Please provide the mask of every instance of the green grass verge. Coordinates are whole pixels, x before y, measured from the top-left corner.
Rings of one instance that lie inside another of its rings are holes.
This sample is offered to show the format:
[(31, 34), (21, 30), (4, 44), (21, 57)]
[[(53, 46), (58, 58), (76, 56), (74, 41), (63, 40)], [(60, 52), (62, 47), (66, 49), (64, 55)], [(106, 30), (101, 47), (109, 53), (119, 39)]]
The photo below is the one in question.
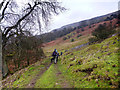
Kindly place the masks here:
[(112, 36), (114, 37), (109, 38), (98, 44), (95, 44), (87, 46), (87, 47), (76, 51), (64, 53), (64, 54), (61, 59), (61, 65), (59, 65), (61, 71), (67, 79), (75, 88), (116, 88), (120, 85), (119, 84), (118, 82), (120, 78), (118, 76), (118, 56), (120, 53), (118, 52), (119, 46), (120, 41), (119, 41), (117, 36)]
[[(42, 65), (38, 66), (33, 66), (31, 67), (24, 73), (13, 83), (12, 87), (15, 88), (25, 88), (27, 84), (28, 85), (32, 79), (36, 76), (36, 74), (40, 72), (40, 71), (44, 66), (45, 65)], [(9, 89), (9, 86), (8, 87)]]
[[(118, 62), (118, 58), (120, 54), (119, 50), (120, 42), (119, 38), (117, 36), (113, 36), (113, 37), (107, 39), (100, 43), (86, 46), (85, 48), (81, 48), (81, 49), (70, 52), (63, 53), (63, 56), (60, 58), (60, 62), (56, 64), (59, 66), (57, 66), (62, 73), (62, 77), (63, 75), (68, 82), (69, 80), (69, 82), (72, 87), (79, 88), (118, 88), (120, 79), (118, 76), (118, 67), (119, 69)], [(37, 64), (29, 67), (27, 71), (25, 71), (22, 75), (18, 75), (14, 82), (11, 83), (13, 84), (9, 84), (8, 83), (7, 88), (12, 88), (10, 87), (17, 88), (25, 88), (36, 75), (39, 71), (44, 69), (49, 62), (50, 64), (50, 58), (48, 58), (43, 61), (42, 61), (41, 65)], [(40, 76), (40, 79), (38, 79), (35, 85), (35, 88), (60, 88), (62, 87), (60, 83), (64, 82), (59, 80), (58, 81), (59, 77), (55, 76), (58, 71), (58, 69), (56, 69), (54, 64), (52, 64), (47, 71)], [(73, 47), (73, 46), (78, 44), (78, 42), (71, 45), (69, 46)], [(60, 49), (62, 46), (59, 48), (59, 51), (63, 51), (63, 49)], [(65, 49), (67, 48), (62, 47)]]
[(61, 87), (58, 83), (57, 85), (57, 80), (55, 67), (53, 63), (46, 72), (41, 76), (39, 80), (38, 79), (35, 85), (35, 88), (60, 88)]
[[(7, 80), (5, 86), (2, 87), (7, 88), (26, 88), (26, 85), (27, 87), (29, 83), (30, 85), (31, 80), (35, 78), (37, 74), (41, 71), (46, 70), (46, 67), (50, 62), (49, 58), (47, 58), (42, 61), (39, 61), (34, 64), (29, 66), (30, 67), (24, 68), (27, 70), (24, 71), (23, 69), (22, 73), (23, 71), (22, 75), (19, 71), (14, 74), (15, 75), (10, 76), (8, 80), (9, 80), (8, 82)], [(10, 82), (11, 81), (13, 82)]]

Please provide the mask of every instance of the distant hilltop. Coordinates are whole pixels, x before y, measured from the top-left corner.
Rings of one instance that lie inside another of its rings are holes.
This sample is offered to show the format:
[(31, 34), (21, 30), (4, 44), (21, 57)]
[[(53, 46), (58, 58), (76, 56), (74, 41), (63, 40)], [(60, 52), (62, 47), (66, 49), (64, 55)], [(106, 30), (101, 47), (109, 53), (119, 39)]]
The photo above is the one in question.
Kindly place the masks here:
[(120, 17), (120, 10), (118, 11), (111, 13), (110, 13), (106, 15), (96, 17), (91, 19), (85, 20), (78, 22), (70, 24), (63, 26), (60, 28), (52, 30), (51, 32), (40, 35), (38, 35), (35, 37), (41, 38), (44, 42), (48, 42), (56, 39), (57, 38), (61, 37), (75, 30), (85, 28), (83, 27), (89, 26), (90, 29), (92, 25), (95, 25), (102, 22), (111, 21), (114, 19), (116, 20), (113, 20), (117, 22), (113, 24), (115, 25), (116, 27), (118, 23), (119, 25), (119, 20), (118, 20)]

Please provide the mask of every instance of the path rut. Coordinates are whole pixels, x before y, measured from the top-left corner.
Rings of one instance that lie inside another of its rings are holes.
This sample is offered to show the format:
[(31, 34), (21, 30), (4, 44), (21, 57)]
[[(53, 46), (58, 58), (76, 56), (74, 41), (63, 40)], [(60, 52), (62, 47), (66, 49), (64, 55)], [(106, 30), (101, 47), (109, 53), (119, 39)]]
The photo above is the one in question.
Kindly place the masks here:
[(58, 77), (58, 84), (60, 84), (62, 88), (72, 88), (72, 87), (65, 78), (62, 74), (62, 72), (60, 72), (59, 68), (58, 70), (58, 65), (57, 64), (55, 65), (56, 71), (56, 77)]
[(40, 71), (31, 81), (27, 86), (26, 88), (34, 88), (36, 82), (45, 71), (48, 70), (51, 65), (51, 62), (50, 64), (45, 67), (45, 68), (40, 70)]

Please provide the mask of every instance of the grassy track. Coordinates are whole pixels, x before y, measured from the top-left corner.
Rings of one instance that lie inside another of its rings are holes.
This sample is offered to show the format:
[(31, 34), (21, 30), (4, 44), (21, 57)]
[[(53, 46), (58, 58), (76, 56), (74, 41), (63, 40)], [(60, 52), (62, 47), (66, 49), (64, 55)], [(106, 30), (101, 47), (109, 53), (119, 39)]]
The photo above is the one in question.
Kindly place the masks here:
[[(59, 64), (52, 64), (48, 70), (39, 78), (41, 79), (38, 79), (36, 83), (35, 88), (70, 88), (71, 87), (62, 74), (59, 70), (59, 68), (58, 70)], [(59, 61), (58, 63), (60, 63)]]
[[(37, 88), (68, 88), (66, 87), (72, 88), (70, 87), (79, 88), (116, 88), (120, 87), (119, 84), (120, 78), (118, 77), (118, 73), (119, 65), (118, 65), (120, 54), (120, 49), (119, 51), (120, 43), (120, 38), (119, 40), (118, 36), (113, 36), (103, 41), (103, 42), (87, 46), (77, 50), (65, 52), (64, 53), (65, 50), (73, 47), (81, 44), (86, 43), (86, 42), (88, 38), (87, 37), (82, 41), (84, 42), (78, 43), (77, 41), (73, 42), (73, 43), (69, 42), (69, 44), (71, 43), (71, 45), (69, 45), (69, 48), (67, 46), (67, 44), (64, 48), (63, 45), (59, 46), (60, 47), (55, 46), (56, 49), (58, 49), (58, 52), (64, 51), (63, 55), (59, 58), (59, 62), (57, 64), (53, 64), (48, 68), (47, 68), (50, 63), (50, 57), (46, 58), (42, 62), (37, 62), (37, 63), (26, 68), (26, 70), (23, 70), (22, 73), (16, 72), (15, 74), (4, 80), (3, 79), (3, 83), (4, 87), (10, 88), (14, 87), (15, 88), (25, 88), (31, 86), (32, 83), (32, 87)], [(50, 56), (54, 47), (50, 47), (46, 47), (44, 48), (46, 56)], [(32, 81), (33, 81), (34, 80), (34, 85)], [(66, 42), (66, 44), (68, 43), (68, 42)]]

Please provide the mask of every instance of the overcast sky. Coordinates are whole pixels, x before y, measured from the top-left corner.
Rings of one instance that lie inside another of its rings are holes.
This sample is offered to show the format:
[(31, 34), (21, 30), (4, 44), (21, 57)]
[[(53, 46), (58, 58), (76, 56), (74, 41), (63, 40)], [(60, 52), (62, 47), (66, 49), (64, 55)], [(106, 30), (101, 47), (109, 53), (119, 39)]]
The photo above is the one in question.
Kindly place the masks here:
[[(109, 13), (114, 12), (118, 10), (118, 3), (120, 0), (57, 0), (63, 4), (60, 5), (64, 6), (67, 10), (63, 13), (60, 14), (56, 16), (53, 16), (49, 26), (46, 28), (44, 29), (48, 29), (44, 31), (47, 32), (48, 30), (48, 32), (54, 29), (55, 29), (59, 28), (65, 25), (77, 22), (84, 20), (93, 18), (99, 16), (104, 15)], [(29, 1), (27, 0), (16, 0), (20, 6), (24, 4), (22, 3), (25, 3)]]
[(68, 10), (63, 13), (59, 14), (61, 15), (54, 16), (48, 29), (49, 29), (49, 31), (53, 30), (54, 29), (59, 28), (65, 25), (80, 21), (92, 18), (98, 16), (104, 15), (118, 10), (118, 3), (120, 0), (57, 0), (61, 2), (62, 2), (62, 6), (63, 6), (68, 9)]

